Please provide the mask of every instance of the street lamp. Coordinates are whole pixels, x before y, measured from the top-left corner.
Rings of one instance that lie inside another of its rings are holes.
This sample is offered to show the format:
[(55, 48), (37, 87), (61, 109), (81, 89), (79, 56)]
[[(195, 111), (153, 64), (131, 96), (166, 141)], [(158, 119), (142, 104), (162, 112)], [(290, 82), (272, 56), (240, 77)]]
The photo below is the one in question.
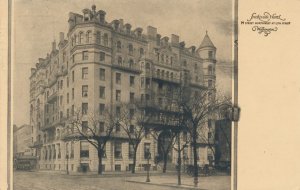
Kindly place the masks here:
[(150, 168), (150, 161), (151, 155), (150, 150), (147, 150), (146, 154), (147, 158), (147, 175), (146, 182), (150, 182), (150, 174), (149, 176)]

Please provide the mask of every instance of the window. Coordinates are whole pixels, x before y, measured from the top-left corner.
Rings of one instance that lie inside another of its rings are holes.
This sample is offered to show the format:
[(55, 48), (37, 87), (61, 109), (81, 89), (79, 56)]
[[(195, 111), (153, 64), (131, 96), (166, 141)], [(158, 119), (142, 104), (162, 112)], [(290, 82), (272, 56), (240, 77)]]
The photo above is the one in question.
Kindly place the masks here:
[(208, 128), (210, 129), (212, 127), (212, 123), (211, 119), (208, 119)]
[(140, 56), (141, 58), (144, 54), (144, 49), (142, 48), (140, 48), (139, 52), (140, 54)]
[(130, 44), (128, 46), (128, 53), (132, 55), (133, 53), (133, 46), (134, 45)]
[(103, 115), (105, 110), (105, 104), (99, 104), (99, 114)]
[(105, 69), (101, 68), (100, 69), (100, 74), (99, 72), (100, 78), (101, 81), (105, 81)]
[(67, 118), (69, 118), (69, 109), (67, 109)]
[(144, 83), (144, 77), (141, 77), (141, 88), (144, 88), (145, 84)]
[(105, 53), (104, 52), (100, 52), (100, 61), (103, 61), (101, 62), (105, 61)]
[(150, 143), (144, 143), (144, 158), (146, 159), (150, 158)]
[(118, 58), (118, 64), (121, 65), (122, 65), (122, 57), (120, 55)]
[(104, 34), (103, 37), (103, 42), (104, 46), (108, 46), (108, 34)]
[(88, 77), (88, 68), (86, 67), (84, 68), (82, 68), (82, 79), (87, 79)]
[(99, 132), (102, 133), (104, 132), (104, 122), (99, 122)]
[(150, 133), (148, 128), (145, 128), (144, 130), (145, 134), (145, 138), (149, 138), (149, 133)]
[(210, 132), (208, 132), (208, 139), (209, 141), (212, 137), (212, 133)]
[(212, 65), (209, 65), (208, 68), (208, 75), (212, 75), (213, 73), (213, 69)]
[(60, 85), (61, 89), (63, 89), (63, 80), (61, 80)]
[(72, 82), (74, 82), (75, 78), (75, 74), (73, 70), (72, 72)]
[(96, 37), (96, 43), (99, 44), (101, 43), (101, 33), (98, 31), (97, 30)]
[(185, 130), (183, 133), (183, 141), (187, 141), (187, 132)]
[(85, 133), (87, 132), (88, 126), (88, 121), (82, 121), (82, 132)]
[(63, 55), (63, 62), (65, 62), (66, 58), (66, 52), (64, 50)]
[(148, 78), (146, 78), (146, 88), (149, 89), (150, 87), (150, 79)]
[(161, 61), (164, 62), (164, 54), (162, 54), (161, 57)]
[(121, 100), (121, 90), (116, 90), (116, 101), (120, 102)]
[(74, 88), (72, 88), (72, 100), (74, 100)]
[(88, 60), (88, 51), (83, 51), (82, 54), (82, 60)]
[(87, 142), (80, 142), (80, 158), (89, 158), (89, 143)]
[(134, 67), (134, 62), (131, 58), (129, 61), (129, 67), (132, 68)]
[(122, 47), (121, 46), (121, 42), (119, 40), (117, 43), (117, 51), (120, 52)]
[(67, 105), (69, 102), (69, 93), (67, 93)]
[(134, 132), (134, 125), (130, 125), (129, 131), (132, 135)]
[(86, 41), (87, 43), (91, 43), (92, 42), (92, 38), (91, 31), (88, 31), (86, 35)]
[(83, 43), (83, 33), (81, 31), (79, 34), (79, 44)]
[(60, 105), (62, 105), (63, 101), (63, 96), (60, 96)]
[(197, 64), (196, 62), (194, 66), (195, 71), (195, 73), (198, 68)]
[(116, 159), (118, 159), (122, 158), (122, 143), (120, 142), (115, 142), (115, 146), (114, 155)]
[(88, 85), (83, 85), (82, 88), (82, 97), (88, 97)]
[(134, 98), (135, 94), (132, 92), (130, 92), (130, 103), (134, 103)]
[(132, 119), (133, 119), (135, 110), (134, 109), (130, 109), (129, 112), (129, 118)]
[(208, 55), (209, 59), (212, 59), (213, 57), (213, 51), (208, 51)]
[(121, 171), (121, 165), (120, 164), (116, 164), (115, 167), (115, 171)]
[(130, 86), (133, 87), (135, 82), (135, 77), (134, 76), (130, 76)]
[(75, 142), (71, 141), (71, 152), (70, 157), (71, 159), (74, 158), (74, 143)]
[(208, 80), (208, 87), (213, 87), (213, 81), (212, 80)]
[(121, 109), (118, 105), (116, 108), (116, 116), (119, 117), (120, 117), (121, 113)]
[(69, 87), (69, 77), (67, 77), (67, 87)]
[(187, 61), (185, 59), (183, 62), (183, 67), (187, 67)]
[(121, 84), (121, 73), (116, 73), (116, 84)]
[(133, 159), (134, 155), (134, 145), (131, 143), (129, 143), (129, 156), (128, 154), (129, 159)]
[(71, 110), (71, 115), (74, 116), (74, 111), (75, 113), (74, 106), (75, 105), (72, 105)]
[(105, 98), (105, 87), (101, 86), (99, 88), (100, 94), (99, 92), (99, 97), (103, 99)]
[(88, 113), (88, 103), (82, 103), (82, 114), (85, 115)]
[(115, 128), (116, 132), (120, 132), (121, 130), (120, 124), (118, 123), (116, 123), (116, 130)]

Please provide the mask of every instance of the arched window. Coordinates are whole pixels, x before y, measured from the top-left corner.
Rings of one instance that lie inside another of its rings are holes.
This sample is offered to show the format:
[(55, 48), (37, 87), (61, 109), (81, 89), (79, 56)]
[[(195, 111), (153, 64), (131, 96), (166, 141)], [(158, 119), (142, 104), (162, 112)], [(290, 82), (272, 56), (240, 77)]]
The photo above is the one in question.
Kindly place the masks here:
[(159, 78), (160, 75), (160, 69), (157, 69), (157, 73), (156, 73)]
[(83, 43), (83, 32), (80, 32), (79, 35), (79, 44)]
[(104, 46), (108, 46), (108, 34), (105, 33), (103, 36), (103, 42)]
[(166, 72), (166, 77), (169, 78), (169, 71)]
[(120, 52), (122, 47), (121, 46), (121, 42), (119, 40), (117, 43), (117, 51)]
[(128, 50), (129, 54), (133, 54), (133, 45), (131, 44), (128, 45)]
[(173, 72), (171, 72), (170, 77), (172, 80), (173, 78)]
[(140, 56), (141, 58), (144, 54), (144, 49), (142, 48), (140, 48), (139, 52), (140, 54)]
[(96, 37), (96, 43), (99, 44), (101, 43), (101, 33), (98, 31), (97, 30)]
[(122, 57), (120, 55), (118, 58), (118, 64), (121, 65), (122, 65)]
[(161, 76), (164, 77), (165, 71), (163, 69), (162, 72)]
[(131, 58), (129, 61), (129, 67), (132, 68), (134, 67), (134, 62)]
[(91, 35), (92, 32), (91, 31), (87, 31), (86, 36), (86, 43), (91, 43), (92, 41), (92, 33)]

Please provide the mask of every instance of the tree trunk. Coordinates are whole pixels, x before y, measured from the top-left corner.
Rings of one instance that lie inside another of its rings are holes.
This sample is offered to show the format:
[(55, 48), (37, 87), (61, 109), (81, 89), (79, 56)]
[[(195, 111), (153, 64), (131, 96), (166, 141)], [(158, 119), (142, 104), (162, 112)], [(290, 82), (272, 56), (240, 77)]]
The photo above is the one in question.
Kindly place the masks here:
[(98, 174), (101, 175), (102, 173), (102, 157), (103, 151), (99, 146), (98, 151)]
[(133, 162), (133, 164), (132, 168), (131, 173), (135, 173), (136, 161), (137, 147), (137, 145), (134, 149)]
[(178, 142), (177, 140), (178, 144), (177, 150), (178, 156), (178, 185), (181, 185), (181, 151), (180, 146), (181, 148), (180, 141), (180, 133), (178, 133), (177, 136)]
[(163, 156), (163, 173), (166, 173), (167, 167), (167, 161), (168, 157), (166, 153), (164, 151)]
[(194, 165), (194, 187), (198, 187), (198, 171), (197, 156), (198, 156), (197, 153), (197, 134), (196, 127), (194, 127), (193, 132), (193, 149)]

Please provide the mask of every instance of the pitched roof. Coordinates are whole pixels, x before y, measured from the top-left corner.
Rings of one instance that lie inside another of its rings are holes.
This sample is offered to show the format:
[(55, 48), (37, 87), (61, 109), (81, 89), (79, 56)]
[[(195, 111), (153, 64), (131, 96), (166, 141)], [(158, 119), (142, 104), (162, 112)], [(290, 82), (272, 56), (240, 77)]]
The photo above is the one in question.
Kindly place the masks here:
[(206, 34), (204, 38), (201, 43), (199, 48), (210, 47), (214, 47), (215, 48), (214, 44), (212, 42), (207, 33), (207, 32), (206, 30)]

